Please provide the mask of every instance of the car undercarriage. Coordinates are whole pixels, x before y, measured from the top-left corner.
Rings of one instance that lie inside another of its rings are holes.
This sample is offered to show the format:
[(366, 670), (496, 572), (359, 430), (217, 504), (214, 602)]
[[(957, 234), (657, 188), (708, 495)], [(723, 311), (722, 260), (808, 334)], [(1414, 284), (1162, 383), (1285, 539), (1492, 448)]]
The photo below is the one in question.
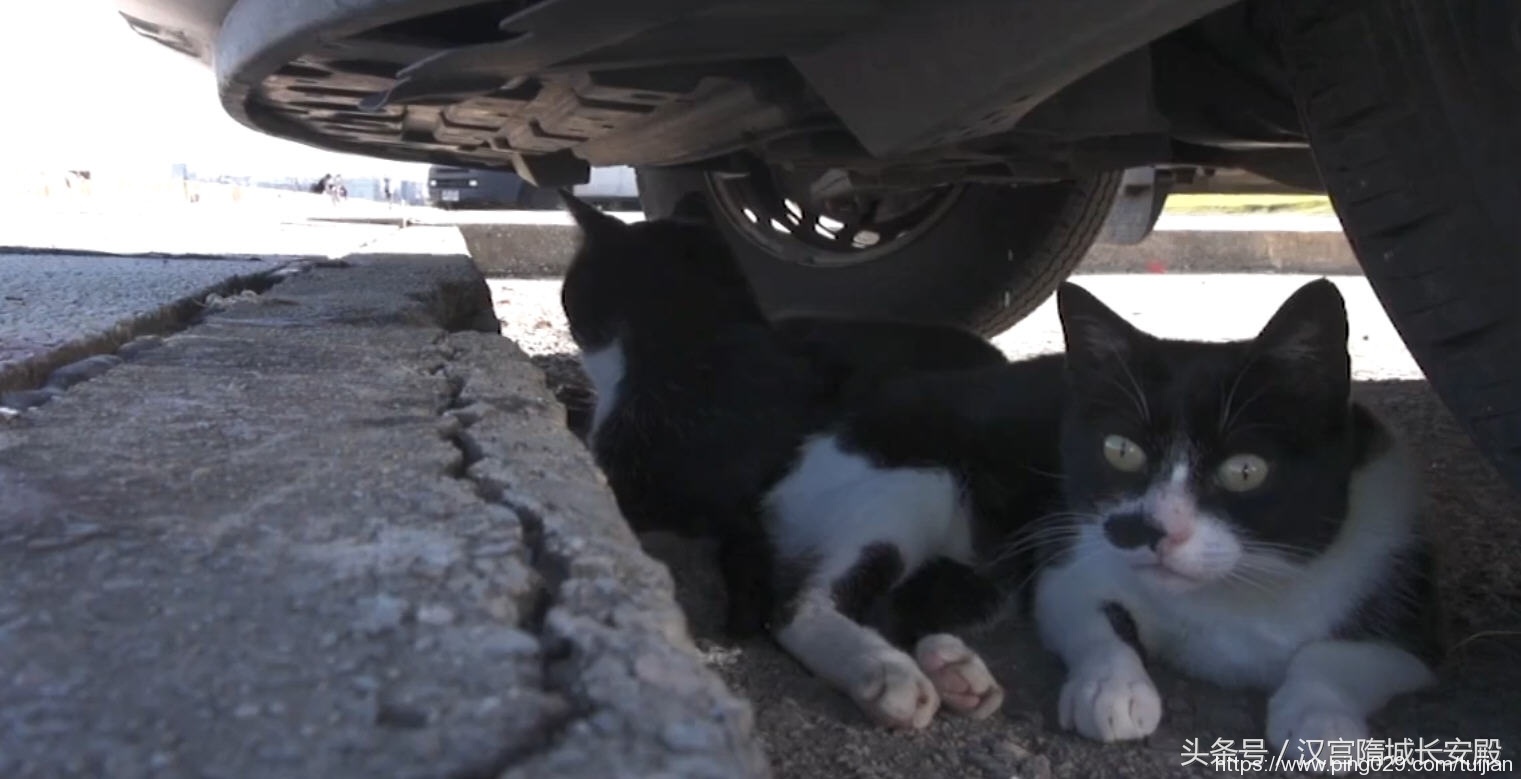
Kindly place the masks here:
[[(917, 189), (953, 182), (1008, 183), (1050, 181), (1145, 165), (1241, 167), (1305, 190), (1319, 186), (1282, 72), (1276, 72), (1260, 5), (1207, 0), (1115, 4), (1088, 0), (1059, 3), (690, 0), (626, 4), (607, 0), (516, 0), (509, 2), (275, 3), (244, 0), (230, 9), (214, 59), (226, 108), (240, 120), (272, 135), (373, 156), (475, 167), (513, 166), (540, 187), (584, 183), (589, 165), (692, 165), (746, 175), (758, 160), (821, 197), (862, 190)], [(142, 34), (210, 56), (162, 15), (133, 16), (126, 2), (127, 21)]]
[(989, 335), (1006, 329), (1049, 297), (1099, 239), (1132, 243), (1145, 237), (1173, 185), (1190, 186), (1200, 171), (1246, 172), (1283, 190), (1327, 193), (1365, 272), (1431, 383), (1499, 469), (1521, 486), (1521, 307), (1521, 219), (1521, 8), (1516, 0), (648, 0), (115, 0), (132, 29), (211, 66), (225, 111), (263, 133), (337, 151), (466, 168), (510, 168), (541, 188), (576, 185), (598, 166), (635, 165), (642, 208), (649, 217), (670, 216), (695, 194), (708, 208), (769, 312), (804, 311), (955, 323)]

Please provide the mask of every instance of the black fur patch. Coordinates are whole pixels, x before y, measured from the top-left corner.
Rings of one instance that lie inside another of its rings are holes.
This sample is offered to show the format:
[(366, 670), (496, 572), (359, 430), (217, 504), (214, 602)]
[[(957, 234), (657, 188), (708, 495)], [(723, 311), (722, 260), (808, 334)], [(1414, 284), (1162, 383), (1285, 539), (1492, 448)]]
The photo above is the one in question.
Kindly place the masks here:
[(839, 579), (835, 582), (831, 593), (837, 609), (846, 616), (859, 622), (876, 601), (887, 593), (904, 573), (904, 561), (897, 547), (888, 543), (874, 543), (863, 548), (856, 563)]
[(1110, 601), (1102, 604), (1102, 610), (1111, 627), (1119, 638), (1132, 648), (1143, 661), (1146, 659), (1146, 652), (1139, 638), (1139, 633), (1131, 614), (1121, 605), (1115, 602)]
[(906, 580), (889, 594), (883, 609), (869, 622), (894, 644), (908, 648), (925, 636), (983, 622), (996, 614), (1005, 601), (1005, 593), (994, 582), (970, 566), (944, 558), (937, 558), (920, 567)]

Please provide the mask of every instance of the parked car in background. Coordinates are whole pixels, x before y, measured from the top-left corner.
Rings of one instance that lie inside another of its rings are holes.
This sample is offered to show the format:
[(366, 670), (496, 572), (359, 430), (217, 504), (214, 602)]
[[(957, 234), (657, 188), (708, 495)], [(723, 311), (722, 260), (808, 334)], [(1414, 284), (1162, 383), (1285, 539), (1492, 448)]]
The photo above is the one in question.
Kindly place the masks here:
[[(1373, 287), (1438, 394), (1512, 484), (1521, 481), (1521, 177), (1521, 3), (1514, 0), (814, 0), (810, 2), (546, 0), (115, 0), (133, 30), (215, 67), (222, 104), (234, 118), (265, 133), (343, 152), (472, 168), (511, 167), (537, 187), (586, 184), (594, 167), (635, 165), (645, 213), (664, 217), (689, 193), (705, 198), (767, 308), (956, 322), (987, 333), (1001, 332), (1039, 305), (1081, 261), (1119, 203), (1144, 228), (1177, 172), (1204, 168), (1245, 170), (1294, 188), (1328, 193)], [(152, 118), (153, 91), (142, 90), (143, 116)]]
[[(558, 209), (561, 204), (555, 189), (537, 187), (527, 182), (516, 172), (497, 169), (481, 169), (437, 165), (430, 167), (428, 175), (428, 205), (444, 209)], [(589, 182), (572, 186), (572, 191), (582, 199), (614, 208), (637, 210), (639, 205), (636, 177), (633, 169), (625, 166), (592, 169)]]

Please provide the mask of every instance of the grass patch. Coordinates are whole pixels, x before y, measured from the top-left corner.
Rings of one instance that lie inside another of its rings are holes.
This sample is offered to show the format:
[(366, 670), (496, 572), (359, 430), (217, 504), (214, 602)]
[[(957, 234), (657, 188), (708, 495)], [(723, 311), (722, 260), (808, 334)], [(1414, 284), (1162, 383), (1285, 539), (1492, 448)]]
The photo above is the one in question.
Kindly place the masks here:
[(1167, 201), (1164, 212), (1178, 214), (1285, 213), (1330, 215), (1334, 213), (1327, 197), (1315, 195), (1270, 194), (1172, 194)]

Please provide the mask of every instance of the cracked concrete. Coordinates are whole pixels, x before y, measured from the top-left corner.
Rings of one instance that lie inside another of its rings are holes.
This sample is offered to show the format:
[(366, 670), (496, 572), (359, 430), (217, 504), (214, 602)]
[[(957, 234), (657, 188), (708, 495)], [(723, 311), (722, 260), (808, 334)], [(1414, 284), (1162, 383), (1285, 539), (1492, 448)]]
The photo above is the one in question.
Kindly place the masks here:
[(214, 294), (233, 292), (258, 283), (279, 265), (272, 261), (244, 258), (154, 258), (47, 254), (37, 255), (0, 252), (0, 387), (0, 392), (29, 390), (42, 385), (52, 371), (90, 356), (111, 352), (137, 336), (171, 331), (201, 312), (201, 302)]
[(0, 777), (27, 777), (738, 777), (767, 775), (749, 711), (701, 662), (665, 569), (642, 553), (538, 372), (497, 330), (486, 286), (466, 260), (351, 257), (349, 267), (314, 268), (255, 296), (224, 301), (199, 324), (123, 355), (123, 363), (0, 425)]

